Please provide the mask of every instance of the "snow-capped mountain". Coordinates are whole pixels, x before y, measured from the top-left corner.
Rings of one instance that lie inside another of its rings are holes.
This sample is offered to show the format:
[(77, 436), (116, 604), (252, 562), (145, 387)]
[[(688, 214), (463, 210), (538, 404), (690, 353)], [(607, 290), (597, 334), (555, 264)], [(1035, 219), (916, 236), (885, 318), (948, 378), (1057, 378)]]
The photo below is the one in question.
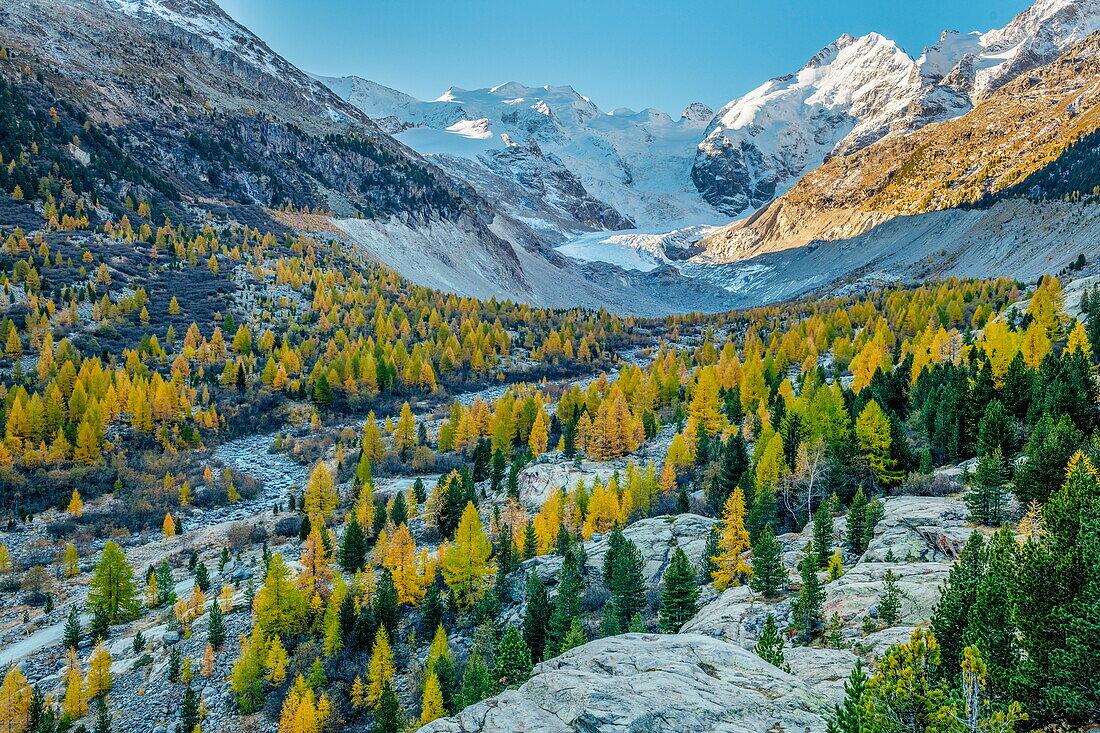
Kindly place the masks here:
[(700, 146), (691, 177), (707, 201), (733, 217), (767, 202), (795, 182), (803, 173), (819, 165), (838, 143), (890, 108), (905, 108), (913, 61), (896, 43), (874, 33), (856, 39), (846, 34), (814, 55), (799, 72), (771, 80), (726, 106), (717, 114)]
[(564, 238), (584, 231), (721, 222), (723, 216), (705, 202), (690, 180), (695, 148), (714, 112), (701, 103), (692, 104), (676, 119), (656, 109), (602, 111), (593, 101), (568, 86), (529, 87), (515, 82), (478, 90), (449, 89), (436, 100), (424, 102), (362, 78), (320, 78), (326, 85), (413, 149), (470, 183), (483, 197), (505, 202), (513, 215), (546, 234)]
[(915, 60), (893, 42), (874, 33), (858, 38), (845, 35), (818, 53), (797, 73), (773, 79), (722, 108), (708, 129), (692, 170), (693, 179), (707, 201), (731, 216), (740, 216), (770, 201), (831, 156), (850, 153), (887, 136), (906, 132), (967, 113), (976, 103), (1021, 74), (1054, 61), (1065, 50), (1100, 27), (1100, 0), (1039, 0), (1003, 28), (983, 33), (946, 32)]
[[(127, 129), (133, 153), (151, 161), (194, 202), (242, 201), (254, 216), (289, 199), (334, 212), (334, 225), (351, 241), (418, 282), (469, 294), (513, 297), (537, 303), (606, 305), (630, 312), (722, 307), (738, 281), (707, 276), (729, 257), (711, 244), (721, 236), (710, 228), (770, 201), (827, 160), (853, 167), (878, 140), (912, 132), (932, 122), (960, 117), (1022, 74), (1050, 63), (1059, 53), (1100, 25), (1100, 0), (1040, 0), (1002, 29), (983, 33), (948, 32), (915, 59), (882, 35), (843, 36), (817, 54), (796, 74), (771, 80), (714, 114), (706, 105), (692, 104), (676, 118), (654, 109), (605, 111), (570, 87), (531, 87), (516, 83), (471, 90), (453, 88), (429, 102), (362, 79), (309, 77), (224, 13), (213, 0), (27, 0), (0, 6), (0, 39), (17, 48), (34, 48), (70, 79), (69, 94), (96, 118)], [(125, 64), (139, 70), (122, 76), (113, 71)], [(799, 279), (793, 270), (773, 277)]]

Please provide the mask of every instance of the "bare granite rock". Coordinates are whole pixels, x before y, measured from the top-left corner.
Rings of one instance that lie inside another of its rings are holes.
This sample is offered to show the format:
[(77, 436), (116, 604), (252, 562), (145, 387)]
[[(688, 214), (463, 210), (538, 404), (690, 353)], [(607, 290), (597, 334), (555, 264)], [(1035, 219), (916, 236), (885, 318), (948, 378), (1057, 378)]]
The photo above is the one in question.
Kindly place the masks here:
[(802, 681), (733, 644), (697, 634), (626, 634), (591, 642), (535, 667), (535, 676), (519, 688), (466, 708), (458, 716), (435, 721), (419, 730), (423, 733), (508, 733), (531, 730), (541, 733), (668, 733), (762, 733), (779, 724), (787, 733), (824, 731), (833, 703)]

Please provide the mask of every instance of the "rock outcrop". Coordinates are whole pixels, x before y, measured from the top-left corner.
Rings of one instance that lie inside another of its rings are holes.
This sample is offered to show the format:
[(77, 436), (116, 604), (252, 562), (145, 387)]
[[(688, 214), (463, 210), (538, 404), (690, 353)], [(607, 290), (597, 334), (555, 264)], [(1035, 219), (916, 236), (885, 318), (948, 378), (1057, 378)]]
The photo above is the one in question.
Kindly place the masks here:
[[(659, 584), (664, 571), (677, 547), (682, 548), (692, 564), (699, 568), (701, 562), (707, 535), (716, 522), (714, 519), (693, 514), (655, 517), (638, 521), (622, 530), (624, 537), (634, 543), (640, 551), (644, 562), (643, 575), (648, 586), (653, 587)], [(534, 558), (524, 565), (533, 569), (550, 584), (556, 584), (562, 561), (561, 556), (549, 555)], [(588, 571), (597, 574), (602, 572), (603, 562), (608, 549), (607, 536), (598, 536), (585, 543)]]
[(947, 498), (905, 496), (888, 499), (884, 504), (884, 517), (876, 527), (874, 536), (863, 557), (862, 561), (885, 561), (889, 555), (898, 561), (914, 560), (939, 562), (955, 559), (974, 529), (965, 522), (969, 511), (961, 498)]
[(897, 584), (901, 594), (900, 621), (913, 625), (928, 621), (940, 596), (940, 587), (949, 574), (951, 567), (950, 563), (937, 562), (881, 563), (861, 562), (846, 571), (844, 575), (826, 585), (826, 601), (824, 609), (826, 619), (836, 612), (844, 623), (864, 618), (869, 614), (877, 615), (876, 606), (886, 591), (884, 577), (887, 571), (892, 571), (898, 579)]
[(454, 718), (438, 720), (420, 729), (422, 733), (511, 733), (517, 731), (537, 731), (541, 733), (668, 733), (764, 733), (778, 724), (786, 731), (824, 731), (833, 703), (802, 681), (734, 644), (695, 634), (662, 635), (628, 634), (591, 642), (535, 667), (535, 676), (519, 688), (467, 708)]

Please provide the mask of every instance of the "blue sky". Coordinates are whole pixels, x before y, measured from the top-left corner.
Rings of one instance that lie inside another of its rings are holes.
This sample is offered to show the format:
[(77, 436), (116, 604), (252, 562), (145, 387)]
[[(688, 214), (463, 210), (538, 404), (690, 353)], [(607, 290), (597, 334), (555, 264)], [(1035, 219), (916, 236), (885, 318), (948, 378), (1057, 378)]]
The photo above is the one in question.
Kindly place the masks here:
[(674, 0), (625, 2), (618, 0), (485, 0), (458, 2), (448, 0), (217, 0), (225, 10), (268, 42), (274, 49), (305, 70), (326, 75), (358, 75), (428, 100), (436, 97), (448, 87), (478, 88), (515, 80), (532, 86), (569, 84), (607, 111), (622, 106), (640, 109), (650, 105), (674, 114), (695, 100), (717, 108), (771, 77), (795, 71), (815, 52), (845, 32), (858, 36), (874, 30), (898, 42), (913, 55), (937, 39), (942, 29), (983, 30), (1002, 26), (1031, 3), (1026, 0), (752, 0)]

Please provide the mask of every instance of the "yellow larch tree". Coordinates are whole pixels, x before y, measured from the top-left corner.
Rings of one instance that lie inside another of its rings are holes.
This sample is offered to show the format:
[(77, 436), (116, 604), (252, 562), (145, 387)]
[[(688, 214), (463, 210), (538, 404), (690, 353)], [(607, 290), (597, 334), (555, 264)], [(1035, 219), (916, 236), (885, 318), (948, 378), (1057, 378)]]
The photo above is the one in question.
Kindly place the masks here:
[(204, 648), (201, 667), (201, 674), (205, 677), (209, 677), (213, 674), (215, 662), (215, 653), (212, 644), (208, 642)]
[(283, 634), (297, 631), (300, 627), (308, 606), (308, 599), (296, 586), (291, 576), (291, 572), (280, 554), (275, 554), (269, 563), (264, 584), (256, 594), (253, 604), (256, 628), (263, 633)]
[(713, 435), (721, 431), (725, 426), (725, 417), (721, 410), (721, 402), (719, 396), (719, 386), (713, 367), (704, 367), (699, 370), (688, 409), (689, 421), (689, 433), (694, 435), (699, 424), (703, 425), (709, 435)]
[(30, 712), (32, 697), (32, 690), (22, 670), (16, 665), (11, 665), (8, 669), (0, 686), (0, 733), (23, 733), (29, 729), (30, 723)]
[(441, 658), (446, 657), (453, 663), (453, 656), (450, 651), (448, 637), (442, 622), (437, 627), (434, 635), (427, 655), (425, 659), (425, 667), (431, 669), (436, 662)]
[(289, 663), (289, 658), (279, 634), (273, 634), (267, 644), (264, 656), (265, 677), (269, 684), (276, 687), (282, 684), (286, 678), (286, 668)]
[(83, 512), (83, 502), (78, 490), (75, 487), (72, 492), (71, 497), (66, 510), (71, 516), (78, 517), (82, 516)]
[(111, 666), (112, 657), (101, 639), (95, 646), (89, 662), (89, 669), (86, 681), (86, 689), (89, 698), (95, 699), (109, 691), (112, 686)]
[(536, 536), (537, 549), (539, 554), (547, 554), (555, 542), (563, 522), (563, 499), (560, 491), (552, 491), (534, 518), (533, 523)]
[(763, 433), (757, 445), (764, 446), (756, 465), (755, 474), (755, 486), (757, 491), (773, 491), (781, 478), (790, 471), (786, 461), (782, 436), (780, 433), (773, 433), (765, 442)]
[(528, 445), (532, 455), (537, 457), (546, 452), (549, 436), (549, 423), (545, 410), (540, 406), (538, 406), (529, 437)]
[(327, 531), (314, 522), (304, 545), (300, 560), (302, 568), (296, 580), (297, 587), (304, 593), (306, 597), (311, 597), (315, 594), (327, 595), (331, 589), (334, 572), (332, 564), (332, 542), (325, 542), (321, 533)]
[(405, 402), (402, 407), (399, 418), (394, 429), (394, 448), (402, 454), (402, 457), (407, 457), (409, 453), (416, 444), (416, 421), (412, 413), (409, 403)]
[(1052, 349), (1051, 340), (1045, 328), (1037, 321), (1033, 321), (1025, 331), (1021, 351), (1026, 364), (1033, 369), (1038, 369), (1044, 358)]
[(442, 694), (438, 678), (435, 672), (430, 669), (427, 673), (423, 687), (422, 708), (419, 725), (424, 726), (446, 715), (443, 705)]
[(722, 590), (732, 585), (738, 585), (753, 573), (751, 567), (741, 556), (751, 547), (749, 535), (745, 527), (745, 506), (743, 490), (737, 486), (727, 500), (723, 510), (720, 531), (717, 544), (718, 554), (711, 558), (715, 568), (712, 573), (713, 583), (717, 589)]
[(403, 523), (395, 529), (386, 549), (383, 565), (390, 569), (397, 592), (399, 603), (418, 604), (424, 597), (426, 579), (417, 561), (416, 545), (407, 524)]
[(692, 451), (687, 438), (682, 431), (674, 435), (665, 458), (665, 464), (670, 464), (674, 470), (678, 470), (682, 468), (690, 467), (694, 460)]
[(338, 503), (338, 497), (332, 474), (322, 459), (315, 464), (308, 478), (304, 496), (305, 511), (312, 517), (318, 517), (327, 523), (330, 519)]
[(1067, 339), (1066, 350), (1070, 354), (1081, 353), (1087, 357), (1091, 357), (1092, 353), (1091, 345), (1086, 331), (1083, 324), (1079, 321), (1075, 321)]
[(666, 460), (662, 466), (658, 479), (658, 486), (663, 494), (672, 494), (675, 490), (677, 486), (677, 474), (674, 462)]
[(393, 655), (388, 635), (384, 627), (380, 626), (376, 632), (368, 672), (367, 701), (372, 706), (377, 705), (382, 693), (385, 682), (391, 679), (394, 673)]
[(366, 707), (368, 702), (367, 697), (367, 689), (361, 676), (357, 676), (354, 681), (351, 690), (350, 699), (353, 709), (357, 710), (361, 710)]
[(62, 702), (62, 710), (72, 720), (76, 720), (88, 713), (88, 700), (85, 683), (75, 649), (70, 649), (67, 656), (66, 668), (63, 676), (65, 689)]
[(303, 677), (299, 675), (288, 692), (283, 704), (280, 714), (278, 733), (318, 733), (321, 729), (315, 694)]
[(67, 578), (72, 578), (77, 576), (80, 572), (79, 563), (79, 553), (75, 545), (71, 542), (66, 544), (65, 550), (63, 551), (62, 562), (63, 575)]
[(583, 535), (586, 540), (591, 539), (594, 533), (606, 534), (620, 519), (620, 511), (618, 495), (611, 489), (603, 485), (597, 477), (594, 482), (588, 505), (583, 527)]

